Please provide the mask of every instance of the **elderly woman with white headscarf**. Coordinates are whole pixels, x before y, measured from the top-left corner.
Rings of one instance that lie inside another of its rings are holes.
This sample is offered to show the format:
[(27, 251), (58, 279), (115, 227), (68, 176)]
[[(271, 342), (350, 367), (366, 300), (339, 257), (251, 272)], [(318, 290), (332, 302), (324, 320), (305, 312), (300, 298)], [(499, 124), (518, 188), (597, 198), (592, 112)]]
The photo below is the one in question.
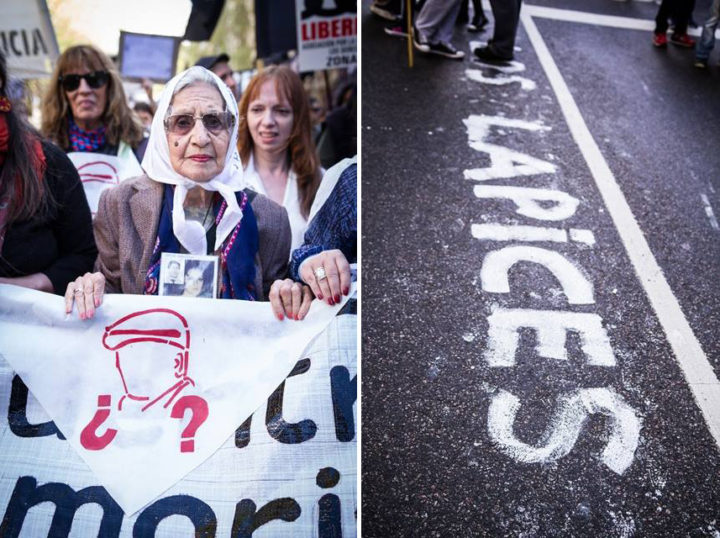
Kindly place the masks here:
[[(263, 196), (245, 189), (243, 173), (236, 147), (238, 118), (237, 104), (229, 89), (216, 75), (201, 67), (192, 67), (169, 81), (160, 99), (142, 165), (146, 175), (127, 180), (116, 187), (103, 192), (94, 224), (98, 253), (94, 273), (88, 273), (69, 283), (65, 294), (67, 314), (75, 302), (81, 319), (92, 318), (105, 292), (158, 294), (162, 252), (201, 255), (213, 254), (219, 257), (219, 297), (246, 300), (266, 300), (273, 282), (286, 276), (291, 237), (286, 210)], [(302, 318), (309, 307), (311, 293), (297, 284), (285, 301), (275, 293), (272, 307), (278, 317)]]

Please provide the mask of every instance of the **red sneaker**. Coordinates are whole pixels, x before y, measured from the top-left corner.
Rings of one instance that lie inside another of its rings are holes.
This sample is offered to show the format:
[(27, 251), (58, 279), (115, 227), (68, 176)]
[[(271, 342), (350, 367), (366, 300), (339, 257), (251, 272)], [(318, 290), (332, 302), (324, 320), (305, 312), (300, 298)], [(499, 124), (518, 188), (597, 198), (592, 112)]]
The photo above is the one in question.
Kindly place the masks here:
[(693, 48), (697, 42), (692, 38), (685, 34), (677, 35), (672, 33), (670, 40), (674, 45), (686, 48)]
[(663, 48), (667, 46), (667, 35), (664, 33), (656, 33), (653, 35), (653, 39), (652, 41), (654, 46), (659, 48)]

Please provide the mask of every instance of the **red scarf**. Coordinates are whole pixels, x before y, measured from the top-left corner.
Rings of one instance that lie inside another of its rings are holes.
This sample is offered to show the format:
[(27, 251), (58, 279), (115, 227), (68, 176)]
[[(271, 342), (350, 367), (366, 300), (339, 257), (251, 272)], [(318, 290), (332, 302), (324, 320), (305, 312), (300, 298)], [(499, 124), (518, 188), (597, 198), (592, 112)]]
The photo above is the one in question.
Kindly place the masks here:
[[(0, 194), (0, 252), (2, 251), (5, 235), (9, 222), (10, 208), (13, 193), (16, 200), (21, 200), (23, 195), (21, 178), (16, 176), (14, 188), (10, 188), (6, 189), (4, 195)], [(10, 133), (8, 127), (5, 113), (0, 112), (0, 167), (4, 166), (9, 146)], [(33, 165), (40, 181), (42, 182), (46, 167), (46, 162), (40, 141), (36, 138), (33, 138), (33, 150), (36, 158), (33, 161)]]

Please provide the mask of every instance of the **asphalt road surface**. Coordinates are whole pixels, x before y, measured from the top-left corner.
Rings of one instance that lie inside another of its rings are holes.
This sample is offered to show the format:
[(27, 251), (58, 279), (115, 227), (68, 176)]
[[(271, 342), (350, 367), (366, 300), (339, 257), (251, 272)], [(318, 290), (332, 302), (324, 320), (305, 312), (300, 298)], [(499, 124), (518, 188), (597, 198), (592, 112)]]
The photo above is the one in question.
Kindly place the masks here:
[[(367, 537), (414, 536), (720, 536), (720, 226), (720, 67), (717, 47), (705, 72), (692, 67), (693, 52), (673, 47), (659, 51), (651, 45), (652, 20), (658, 7), (652, 2), (537, 0), (524, 5), (514, 63), (502, 71), (471, 61), (471, 41), (485, 41), (491, 33), (470, 34), (458, 26), (453, 42), (468, 54), (463, 62), (417, 55), (413, 69), (408, 68), (406, 42), (384, 34), (382, 21), (370, 14), (367, 0), (362, 2), (362, 265), (362, 536)], [(709, 1), (698, 0), (694, 16), (700, 23), (708, 13)]]

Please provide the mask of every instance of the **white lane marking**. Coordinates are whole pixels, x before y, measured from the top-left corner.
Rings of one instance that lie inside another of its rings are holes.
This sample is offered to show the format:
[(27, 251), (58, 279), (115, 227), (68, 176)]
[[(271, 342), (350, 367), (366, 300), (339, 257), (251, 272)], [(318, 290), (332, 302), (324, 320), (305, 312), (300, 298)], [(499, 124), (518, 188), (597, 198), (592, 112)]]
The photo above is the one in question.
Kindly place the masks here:
[(595, 304), (593, 285), (579, 268), (558, 252), (538, 247), (523, 245), (505, 247), (501, 249), (492, 251), (485, 255), (480, 274), (482, 289), (490, 293), (510, 293), (509, 276), (509, 271), (515, 264), (521, 261), (535, 263), (543, 266), (553, 274), (560, 284), (569, 304)]
[(720, 385), (714, 371), (672, 291), (603, 155), (592, 136), (573, 97), (532, 18), (532, 10), (525, 10), (520, 14), (523, 25), (554, 91), (568, 126), (589, 168), (641, 284), (655, 312), (709, 430), (716, 443), (720, 448)]
[(541, 463), (555, 461), (568, 454), (574, 446), (589, 416), (595, 414), (601, 414), (610, 418), (610, 435), (602, 455), (602, 462), (615, 473), (622, 475), (632, 463), (639, 439), (639, 434), (642, 426), (641, 421), (620, 395), (607, 388), (587, 388), (574, 391), (559, 397), (555, 412), (548, 427), (542, 435), (539, 446), (530, 445), (518, 439), (513, 430), (517, 413), (521, 405), (519, 399), (510, 392), (500, 389), (491, 398), (488, 414), (488, 428), (491, 440), (504, 452), (515, 460), (527, 463)]
[(655, 24), (655, 20), (641, 19), (626, 17), (605, 15), (587, 12), (524, 4), (520, 14), (528, 17), (537, 17), (555, 20), (589, 24), (608, 27), (650, 31), (654, 30)]
[[(486, 224), (472, 224), (471, 228), (471, 232), (474, 237), (481, 240), (508, 241), (542, 242), (544, 241), (564, 243), (568, 241), (568, 232), (563, 229), (530, 226), (524, 225), (505, 225), (493, 223)], [(570, 229), (569, 234), (572, 241), (583, 243), (592, 246), (596, 243), (592, 231), (584, 229)]]
[(611, 367), (617, 364), (607, 333), (602, 325), (602, 319), (598, 314), (563, 311), (527, 309), (508, 309), (495, 306), (488, 320), (488, 344), (482, 356), (490, 367), (513, 367), (516, 363), (516, 355), (519, 339), (519, 329), (524, 328), (533, 329), (536, 334), (536, 352), (540, 357), (564, 361), (568, 360), (566, 345), (567, 333), (571, 331), (578, 333), (581, 341), (581, 348), (589, 365)]
[[(641, 19), (628, 17), (614, 16), (571, 10), (524, 4), (522, 10), (522, 14), (531, 17), (537, 17), (555, 20), (589, 24), (608, 27), (626, 29), (653, 31), (655, 27), (655, 20)], [(702, 31), (701, 27), (696, 28), (688, 28), (688, 35), (700, 36)], [(715, 32), (716, 38), (720, 38), (720, 29)]]
[(710, 222), (711, 227), (716, 230), (720, 230), (720, 226), (715, 216), (714, 212), (707, 196), (704, 193), (700, 195), (703, 203), (705, 212)]

